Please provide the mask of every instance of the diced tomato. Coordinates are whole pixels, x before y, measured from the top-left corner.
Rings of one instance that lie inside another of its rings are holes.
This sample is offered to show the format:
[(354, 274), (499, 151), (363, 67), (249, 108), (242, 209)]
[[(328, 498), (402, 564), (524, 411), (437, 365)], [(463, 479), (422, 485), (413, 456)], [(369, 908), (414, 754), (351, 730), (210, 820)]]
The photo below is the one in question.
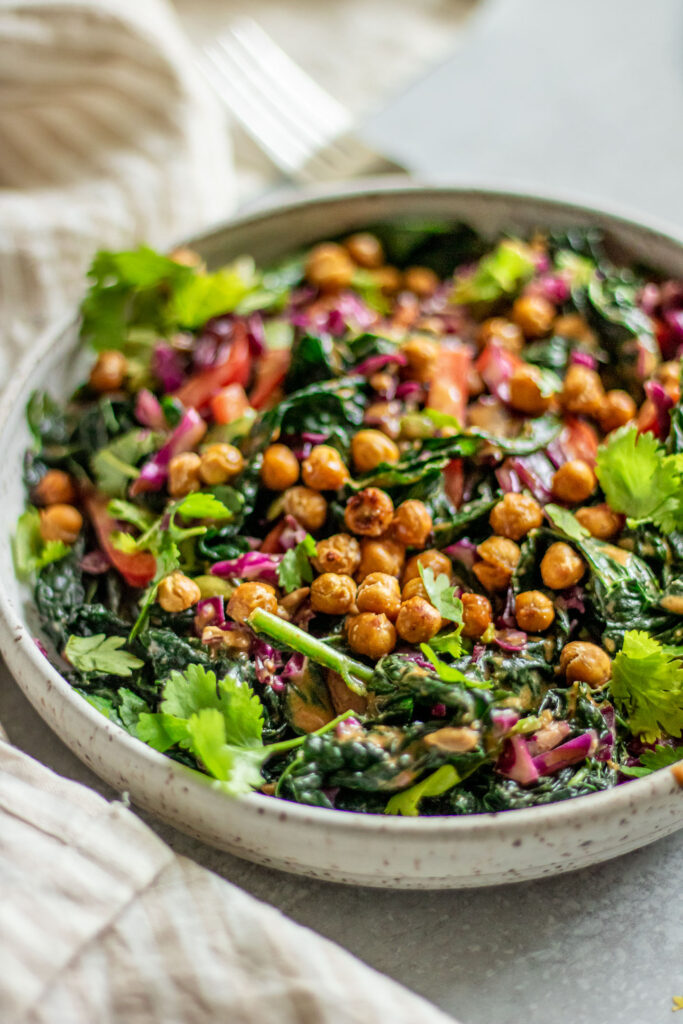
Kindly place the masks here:
[(525, 365), (519, 357), (496, 342), (491, 342), (484, 347), (475, 364), (475, 367), (491, 394), (503, 401), (508, 402), (510, 397), (509, 379), (517, 369)]
[(223, 388), (213, 396), (209, 403), (214, 422), (218, 424), (229, 424), (239, 419), (249, 407), (249, 402), (243, 386), (238, 383), (232, 383)]
[(280, 538), (286, 526), (285, 518), (283, 518), (269, 531), (260, 546), (260, 551), (266, 553), (276, 553), (280, 551)]
[(444, 488), (447, 496), (455, 508), (458, 509), (462, 501), (464, 489), (464, 471), (462, 459), (454, 459), (449, 462), (444, 471)]
[(117, 529), (116, 523), (107, 510), (109, 498), (94, 491), (84, 497), (86, 508), (100, 544), (112, 564), (130, 585), (136, 587), (145, 587), (150, 583), (156, 573), (156, 560), (150, 552), (126, 553), (115, 548), (111, 541), (111, 536)]
[(592, 465), (595, 463), (598, 445), (598, 437), (594, 428), (584, 420), (574, 416), (566, 416), (564, 426), (559, 438), (562, 449), (566, 455), (568, 460), (581, 459)]
[(236, 322), (233, 342), (226, 358), (222, 363), (199, 372), (193, 376), (172, 395), (186, 407), (199, 409), (208, 404), (218, 391), (230, 384), (235, 383), (245, 386), (248, 380), (251, 364), (249, 345), (244, 325)]
[(464, 423), (468, 397), (468, 379), (471, 363), (470, 351), (463, 345), (455, 347), (442, 346), (437, 357), (434, 375), (431, 381), (427, 403), (428, 407), (453, 416), (462, 424)]
[[(465, 421), (468, 397), (468, 376), (471, 364), (470, 352), (464, 345), (453, 347), (442, 346), (436, 361), (435, 370), (430, 386), (427, 403), (428, 407), (455, 417), (463, 425)], [(464, 472), (462, 460), (454, 459), (449, 462), (444, 471), (444, 488), (449, 499), (456, 509), (461, 505), (464, 487)]]
[(256, 369), (256, 379), (249, 398), (250, 405), (257, 410), (265, 406), (285, 379), (291, 360), (291, 352), (289, 348), (270, 350), (264, 353), (259, 362)]

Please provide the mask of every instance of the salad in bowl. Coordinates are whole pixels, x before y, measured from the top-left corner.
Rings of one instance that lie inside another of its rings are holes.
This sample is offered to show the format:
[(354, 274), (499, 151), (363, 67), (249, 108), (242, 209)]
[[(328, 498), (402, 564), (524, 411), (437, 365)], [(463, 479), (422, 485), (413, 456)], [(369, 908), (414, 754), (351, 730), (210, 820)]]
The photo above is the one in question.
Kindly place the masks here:
[(302, 804), (375, 814), (460, 815), (532, 807), (618, 786), (683, 759), (683, 428), (679, 354), (683, 339), (683, 285), (612, 261), (592, 228), (483, 237), (466, 224), (410, 222), (377, 225), (311, 247), (274, 266), (259, 269), (248, 256), (210, 273), (193, 250), (102, 252), (94, 260), (82, 309), (81, 339), (94, 350), (88, 376), (65, 404), (43, 391), (33, 394), (26, 410), (34, 442), (23, 463), (28, 504), (15, 529), (16, 574), (31, 585), (43, 632), (37, 642), (81, 697), (142, 742), (212, 779), (229, 794), (262, 793)]

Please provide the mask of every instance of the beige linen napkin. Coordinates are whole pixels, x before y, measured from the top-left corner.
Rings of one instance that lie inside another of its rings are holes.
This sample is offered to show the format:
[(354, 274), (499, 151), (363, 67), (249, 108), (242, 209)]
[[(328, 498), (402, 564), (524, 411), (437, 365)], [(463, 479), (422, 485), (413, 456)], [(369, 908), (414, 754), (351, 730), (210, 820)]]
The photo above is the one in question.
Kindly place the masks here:
[(194, 55), (165, 0), (0, 0), (0, 342), (0, 382), (4, 378), (18, 349), (28, 350), (38, 328), (73, 307), (83, 287), (84, 271), (97, 248), (126, 246), (142, 240), (161, 247), (228, 215), (234, 203), (234, 178), (224, 116), (193, 66)]
[[(0, 726), (0, 1020), (5, 1024), (184, 1024), (218, 1021), (234, 1024), (448, 1024), (445, 1015), (328, 942), (172, 851), (120, 802), (109, 803), (85, 787), (60, 778), (3, 740)], [(222, 118), (192, 71), (192, 57), (167, 6), (157, 0), (0, 0), (0, 382), (32, 340), (38, 327), (72, 306), (83, 286), (83, 272), (97, 247), (130, 245), (142, 239), (161, 246), (226, 214), (232, 201), (232, 172)]]
[(0, 1003), (2, 1024), (205, 1024), (210, 1021), (243, 1024), (451, 1024), (451, 1018), (358, 961), (348, 953), (171, 850), (120, 802), (110, 803), (84, 786), (62, 779), (0, 739)]

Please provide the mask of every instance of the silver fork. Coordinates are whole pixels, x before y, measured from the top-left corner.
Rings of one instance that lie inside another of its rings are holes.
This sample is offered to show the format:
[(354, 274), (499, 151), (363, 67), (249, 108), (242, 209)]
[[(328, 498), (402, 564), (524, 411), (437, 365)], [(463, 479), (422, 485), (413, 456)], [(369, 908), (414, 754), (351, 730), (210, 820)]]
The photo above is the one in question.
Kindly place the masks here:
[(405, 172), (404, 168), (375, 152), (352, 133), (352, 114), (318, 85), (251, 19), (243, 18), (235, 22), (229, 31), (204, 48), (200, 66), (219, 97), (271, 160), (287, 177), (302, 183), (326, 182), (370, 173)]

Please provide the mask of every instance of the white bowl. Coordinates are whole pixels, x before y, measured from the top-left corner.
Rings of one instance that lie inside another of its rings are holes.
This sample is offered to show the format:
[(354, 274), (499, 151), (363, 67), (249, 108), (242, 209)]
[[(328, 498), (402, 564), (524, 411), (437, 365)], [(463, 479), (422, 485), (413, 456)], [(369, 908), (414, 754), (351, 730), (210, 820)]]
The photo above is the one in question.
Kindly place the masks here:
[[(66, 396), (80, 378), (76, 328), (73, 322), (48, 329), (6, 393), (0, 421), (0, 449), (6, 466), (0, 478), (0, 503), (4, 524), (0, 546), (0, 649), (21, 688), (48, 724), (86, 764), (113, 787), (129, 793), (133, 801), (186, 832), (250, 860), (322, 879), (394, 888), (471, 887), (529, 879), (574, 869), (633, 850), (683, 827), (683, 789), (670, 769), (613, 789), (549, 806), (465, 817), (400, 818), (312, 808), (258, 795), (233, 800), (212, 788), (210, 781), (161, 755), (118, 728), (75, 693), (39, 651), (32, 638), (40, 633), (28, 590), (14, 579), (9, 539), (25, 501), (21, 478), (22, 455), (30, 442), (24, 411), (31, 390), (44, 387), (55, 397)], [(521, 228), (600, 225), (623, 257), (639, 259), (683, 279), (683, 246), (662, 232), (619, 217), (560, 202), (495, 192), (413, 186), (392, 181), (365, 181), (331, 194), (305, 194), (299, 202), (244, 218), (191, 242), (214, 265), (248, 251), (259, 261), (271, 260), (301, 245), (379, 220), (409, 215), (463, 218), (489, 234), (511, 226)]]

